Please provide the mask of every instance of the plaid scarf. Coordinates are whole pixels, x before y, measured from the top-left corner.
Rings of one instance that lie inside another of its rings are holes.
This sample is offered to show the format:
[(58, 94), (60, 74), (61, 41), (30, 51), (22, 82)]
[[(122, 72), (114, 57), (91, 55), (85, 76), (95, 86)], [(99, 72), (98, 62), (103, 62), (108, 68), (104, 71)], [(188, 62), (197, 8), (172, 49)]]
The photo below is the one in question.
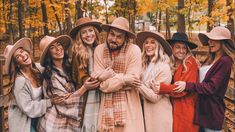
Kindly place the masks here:
[[(114, 126), (124, 126), (126, 122), (126, 104), (127, 106), (126, 92), (123, 90), (121, 90), (116, 92), (110, 93), (104, 93), (104, 109), (102, 113), (102, 125), (101, 129), (105, 131), (114, 131)], [(125, 69), (126, 52), (129, 46), (129, 44), (125, 44), (121, 49), (118, 55), (115, 55), (111, 54), (106, 44), (106, 47), (105, 45), (103, 57), (104, 55), (104, 61), (107, 65), (108, 67), (111, 63), (112, 65), (112, 69), (117, 73), (124, 73), (126, 72)]]

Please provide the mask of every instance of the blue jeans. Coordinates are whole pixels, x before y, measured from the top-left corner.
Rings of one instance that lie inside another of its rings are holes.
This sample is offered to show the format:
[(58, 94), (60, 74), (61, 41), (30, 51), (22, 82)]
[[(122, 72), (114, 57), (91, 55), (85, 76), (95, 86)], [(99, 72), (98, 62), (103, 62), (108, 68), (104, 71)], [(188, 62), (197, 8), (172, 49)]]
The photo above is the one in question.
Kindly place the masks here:
[(36, 132), (36, 130), (38, 119), (36, 118), (31, 118), (31, 125), (30, 132)]
[(208, 128), (204, 128), (204, 131), (207, 132), (222, 132), (222, 130), (213, 130)]

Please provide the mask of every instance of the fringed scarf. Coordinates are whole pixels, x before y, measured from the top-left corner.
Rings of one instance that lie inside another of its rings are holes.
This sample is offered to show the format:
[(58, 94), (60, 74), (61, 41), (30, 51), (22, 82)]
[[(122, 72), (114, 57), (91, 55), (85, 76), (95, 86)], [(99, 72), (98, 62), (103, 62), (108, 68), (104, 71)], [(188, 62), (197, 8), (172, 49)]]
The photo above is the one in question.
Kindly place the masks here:
[[(104, 131), (112, 132), (113, 131), (115, 126), (124, 126), (126, 122), (126, 111), (127, 103), (126, 92), (123, 90), (121, 90), (116, 92), (110, 93), (105, 93), (104, 96), (104, 109), (102, 113), (102, 122), (101, 129)], [(126, 71), (125, 63), (126, 59), (126, 53), (128, 49), (129, 45), (130, 44), (125, 44), (121, 49), (118, 55), (111, 54), (107, 46), (107, 44), (104, 48), (104, 52), (103, 57), (104, 55), (104, 61), (108, 66), (111, 64), (112, 64), (112, 68), (115, 72), (116, 73), (125, 73)]]
[[(98, 118), (100, 103), (100, 91), (97, 89), (93, 90), (89, 90), (88, 93), (88, 94), (85, 107), (84, 117), (83, 121), (82, 132), (96, 132), (97, 130), (97, 126)], [(89, 59), (88, 70), (89, 75), (93, 72), (94, 62), (93, 56), (94, 54), (92, 49), (90, 47), (88, 50), (89, 55)]]

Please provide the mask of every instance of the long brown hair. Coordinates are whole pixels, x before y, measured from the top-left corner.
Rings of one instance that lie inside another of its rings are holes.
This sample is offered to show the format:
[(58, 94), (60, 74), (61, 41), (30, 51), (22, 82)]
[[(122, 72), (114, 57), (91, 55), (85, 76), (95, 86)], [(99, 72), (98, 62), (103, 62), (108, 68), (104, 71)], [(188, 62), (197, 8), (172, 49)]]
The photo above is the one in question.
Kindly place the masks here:
[[(85, 45), (81, 38), (81, 30), (79, 30), (74, 41), (74, 43), (72, 47), (73, 56), (74, 54), (79, 61), (80, 62), (81, 62), (79, 66), (78, 65), (79, 69), (86, 69), (88, 67), (88, 63), (89, 57), (88, 48), (86, 44)], [(92, 47), (95, 48), (99, 43), (99, 34), (98, 30), (94, 27), (93, 28), (94, 30), (96, 35), (96, 39)]]
[[(10, 81), (12, 85), (11, 88), (12, 89), (13, 89), (16, 84), (15, 85), (15, 80), (17, 77), (18, 76), (23, 76), (25, 75), (21, 72), (21, 68), (18, 65), (18, 64), (15, 59), (16, 58), (12, 57), (12, 60), (10, 64), (10, 72), (9, 77), (10, 75)], [(32, 61), (32, 71), (35, 78), (33, 79), (36, 79), (36, 83), (37, 82), (41, 85), (42, 85), (43, 77), (42, 79), (42, 74), (38, 68), (37, 68), (35, 63), (34, 62), (33, 58), (30, 56), (30, 57)], [(11, 90), (11, 95), (13, 95), (13, 96), (10, 97), (14, 97), (14, 96), (12, 90)], [(12, 67), (12, 62), (14, 65), (14, 67)], [(30, 54), (29, 52), (25, 50), (27, 52)]]
[[(231, 48), (226, 40), (220, 40), (220, 42), (222, 45), (222, 49), (226, 55), (227, 55), (232, 59), (233, 63), (234, 66), (235, 60), (234, 62), (235, 59), (234, 50)], [(208, 56), (207, 57), (203, 63), (203, 65), (209, 65), (214, 61), (215, 57), (215, 53), (210, 52), (210, 49), (208, 52)]]
[[(55, 71), (58, 75), (62, 77), (62, 76), (59, 71), (59, 70), (56, 69), (51, 56), (49, 52), (50, 51), (48, 51), (45, 58), (45, 69), (43, 73), (43, 76), (47, 84), (48, 84), (46, 90), (47, 95), (50, 96), (53, 94), (52, 91), (52, 90), (54, 87), (51, 80), (53, 79), (51, 79), (52, 75), (52, 72)], [(73, 80), (72, 79), (72, 67), (70, 62), (69, 59), (68, 51), (64, 50), (64, 56), (62, 66), (64, 71), (68, 77), (66, 78), (65, 78), (67, 82), (70, 82), (74, 84)]]

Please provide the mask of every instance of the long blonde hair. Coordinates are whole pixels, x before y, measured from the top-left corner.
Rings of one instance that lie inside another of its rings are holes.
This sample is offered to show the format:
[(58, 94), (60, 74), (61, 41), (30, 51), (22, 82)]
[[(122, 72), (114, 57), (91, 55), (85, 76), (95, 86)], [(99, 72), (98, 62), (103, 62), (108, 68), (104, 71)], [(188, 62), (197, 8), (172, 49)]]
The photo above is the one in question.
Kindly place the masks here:
[[(155, 41), (156, 47), (154, 56), (150, 61), (150, 57), (147, 56), (145, 49), (144, 44), (143, 45), (142, 50), (143, 48), (142, 57), (142, 65), (143, 69), (146, 69), (148, 65), (150, 62), (157, 63), (158, 61), (168, 63), (170, 62), (169, 56), (166, 54), (161, 44), (155, 39), (156, 43)], [(146, 39), (145, 39), (144, 43), (145, 43)]]
[[(185, 57), (182, 62), (183, 68), (184, 69), (183, 72), (186, 72), (188, 69), (187, 64), (186, 66), (187, 60), (190, 56), (191, 57), (194, 58), (199, 68), (200, 66), (200, 62), (195, 58), (187, 44), (184, 45), (187, 47), (187, 52)], [(176, 64), (176, 60), (174, 55), (173, 54), (170, 58), (170, 63), (172, 71), (173, 75), (174, 74), (176, 69), (177, 69), (178, 65)], [(173, 45), (174, 47), (174, 44)]]
[[(74, 41), (74, 43), (72, 47), (72, 51), (74, 55), (75, 53), (76, 58), (80, 61), (78, 62), (81, 62), (79, 66), (78, 65), (79, 69), (84, 69), (88, 67), (89, 54), (88, 51), (88, 46), (85, 44), (84, 43), (81, 38), (81, 30), (79, 30)], [(99, 37), (98, 33), (99, 34), (98, 30), (94, 27), (93, 28), (94, 30), (96, 35), (96, 39), (93, 45), (93, 47), (96, 47), (99, 43)]]

